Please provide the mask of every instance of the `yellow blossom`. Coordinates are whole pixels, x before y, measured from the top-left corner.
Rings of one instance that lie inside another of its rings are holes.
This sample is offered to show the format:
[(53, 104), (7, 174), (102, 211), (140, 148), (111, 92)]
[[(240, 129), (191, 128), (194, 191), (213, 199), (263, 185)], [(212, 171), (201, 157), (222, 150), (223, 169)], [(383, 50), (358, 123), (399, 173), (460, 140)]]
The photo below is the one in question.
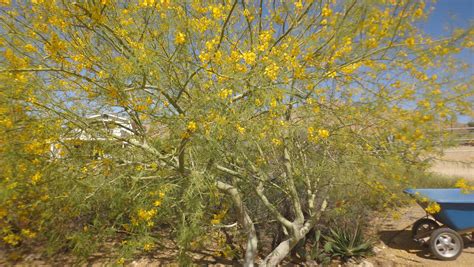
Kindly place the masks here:
[(410, 47), (414, 46), (415, 44), (415, 39), (412, 37), (410, 37), (405, 40), (405, 44)]
[(216, 224), (220, 224), (222, 220), (225, 216), (226, 215), (228, 210), (226, 209), (221, 210), (219, 213), (213, 215), (213, 219), (211, 220), (211, 224), (216, 225)]
[(425, 209), (425, 211), (429, 213), (430, 214), (435, 214), (440, 212), (441, 210), (441, 209), (440, 205), (434, 202), (431, 202)]
[(303, 7), (303, 5), (302, 0), (298, 0), (293, 4), (295, 4), (295, 8), (298, 9), (302, 9)]
[(139, 6), (146, 7), (150, 7), (154, 6), (155, 2), (155, 0), (140, 0), (139, 4), (141, 5)]
[(155, 209), (146, 210), (142, 209), (139, 209), (137, 213), (139, 219), (143, 220), (144, 221), (151, 221), (152, 218), (157, 214), (157, 210)]
[(318, 136), (322, 138), (326, 138), (329, 137), (329, 131), (324, 129), (319, 129), (318, 132)]
[(279, 67), (274, 63), (271, 64), (265, 68), (264, 73), (271, 81), (275, 81), (277, 79)]
[(225, 99), (229, 97), (231, 94), (232, 96), (232, 90), (230, 89), (222, 89), (219, 93), (219, 97), (223, 99)]
[(242, 56), (246, 63), (250, 65), (254, 64), (256, 60), (256, 54), (254, 52), (250, 51), (246, 52), (244, 52)]
[(369, 48), (373, 48), (377, 47), (378, 43), (377, 45), (377, 40), (374, 38), (369, 38), (367, 41), (367, 47)]
[(21, 234), (27, 238), (34, 238), (36, 237), (36, 233), (35, 233), (28, 229), (22, 229), (21, 232)]
[(211, 5), (210, 8), (212, 15), (215, 19), (220, 19), (224, 17), (225, 15), (223, 11), (223, 7), (220, 5)]
[(270, 103), (270, 105), (273, 109), (274, 108), (277, 106), (277, 100), (274, 98), (273, 98)]
[(3, 238), (4, 242), (13, 246), (15, 246), (19, 244), (19, 242), (21, 239), (20, 237), (14, 234), (10, 234), (4, 237)]
[(460, 179), (456, 181), (455, 186), (456, 188), (460, 188), (463, 193), (471, 193), (471, 191), (474, 191), (474, 185), (469, 185), (467, 181), (463, 178)]
[(35, 184), (39, 181), (40, 181), (42, 176), (41, 173), (37, 172), (32, 176), (31, 180), (33, 184)]
[(24, 47), (24, 49), (28, 52), (35, 52), (37, 51), (36, 47), (31, 44), (26, 44)]
[(337, 72), (336, 71), (332, 71), (325, 74), (329, 77), (327, 78), (335, 78), (337, 76)]
[(251, 10), (245, 9), (243, 12), (244, 16), (250, 21), (252, 21), (254, 17), (252, 15), (250, 11)]
[(281, 140), (277, 138), (273, 138), (272, 141), (273, 144), (277, 146), (278, 146), (282, 145), (282, 141)]
[(237, 125), (235, 126), (237, 130), (240, 134), (244, 134), (246, 130), (246, 129), (239, 124), (235, 124)]
[(197, 125), (194, 121), (190, 121), (187, 126), (187, 130), (190, 132), (195, 132), (197, 129)]
[(154, 244), (152, 243), (145, 243), (143, 247), (143, 249), (145, 252), (149, 252), (150, 251), (154, 248)]
[(420, 17), (422, 16), (424, 12), (422, 8), (419, 8), (415, 11), (414, 16), (416, 17)]
[(326, 5), (325, 8), (324, 6), (321, 12), (321, 15), (324, 17), (328, 17), (332, 15), (332, 10), (329, 8), (330, 7)]
[(186, 41), (186, 34), (181, 32), (178, 32), (175, 37), (175, 44), (178, 45), (184, 44)]

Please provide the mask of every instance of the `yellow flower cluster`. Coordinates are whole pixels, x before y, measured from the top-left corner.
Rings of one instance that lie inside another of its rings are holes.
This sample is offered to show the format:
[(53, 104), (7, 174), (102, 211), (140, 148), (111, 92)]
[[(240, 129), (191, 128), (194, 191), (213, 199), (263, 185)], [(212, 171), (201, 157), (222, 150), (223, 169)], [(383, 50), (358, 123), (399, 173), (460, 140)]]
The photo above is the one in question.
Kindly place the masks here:
[(425, 209), (426, 212), (430, 214), (435, 214), (440, 212), (441, 210), (441, 208), (439, 204), (435, 202), (431, 202)]
[(332, 11), (329, 7), (328, 5), (327, 5), (323, 7), (321, 14), (324, 17), (328, 17), (332, 15)]
[(4, 237), (3, 236), (3, 241), (8, 244), (14, 246), (18, 245), (21, 239), (19, 236), (12, 233), (10, 234), (9, 234)]
[(264, 71), (264, 73), (271, 81), (275, 81), (277, 79), (278, 75), (279, 67), (274, 63), (272, 63), (266, 67)]
[(37, 234), (34, 232), (28, 229), (22, 229), (21, 232), (21, 234), (27, 238), (35, 238)]
[(303, 5), (302, 0), (298, 0), (293, 4), (295, 4), (295, 8), (298, 9), (302, 9), (303, 7)]
[(273, 138), (272, 141), (273, 144), (277, 146), (278, 146), (282, 145), (282, 141), (281, 140), (277, 138)]
[(144, 244), (143, 249), (145, 252), (149, 252), (156, 246), (152, 243), (148, 242)]
[(318, 132), (318, 136), (324, 139), (325, 138), (329, 137), (329, 131), (324, 129), (319, 129)]
[[(159, 191), (157, 194), (158, 195), (158, 199), (155, 200), (153, 204), (156, 208), (157, 207), (161, 206), (163, 198), (164, 198), (165, 194), (163, 191)], [(152, 194), (151, 194), (152, 196), (156, 194)], [(152, 193), (154, 193), (153, 191)]]
[(311, 141), (316, 142), (320, 139), (324, 139), (328, 138), (330, 134), (328, 130), (324, 129), (318, 129), (317, 131), (313, 128), (315, 127), (308, 127), (307, 131), (308, 135), (308, 139)]
[(230, 89), (229, 89), (225, 88), (227, 89), (223, 89), (219, 92), (219, 96), (221, 99), (225, 99), (232, 95), (233, 91)]
[(197, 124), (193, 121), (190, 121), (187, 126), (187, 130), (192, 133), (196, 132), (197, 128)]
[(211, 224), (216, 225), (216, 224), (220, 224), (222, 220), (225, 216), (227, 213), (228, 209), (224, 209), (222, 210), (218, 213), (213, 215), (213, 219), (211, 220)]
[(259, 42), (260, 42), (258, 46), (258, 50), (260, 51), (264, 51), (269, 48), (270, 42), (272, 38), (272, 32), (270, 31), (263, 31), (259, 36)]
[(32, 176), (31, 180), (33, 185), (34, 185), (39, 181), (40, 181), (42, 176), (41, 173), (37, 172)]
[(252, 65), (255, 63), (256, 59), (256, 55), (255, 53), (251, 51), (247, 51), (242, 54), (242, 57), (247, 64)]
[(359, 68), (362, 64), (362, 63), (358, 62), (360, 63), (357, 63), (349, 64), (341, 68), (341, 71), (345, 73), (346, 74), (351, 74)]
[(145, 7), (152, 7), (154, 6), (156, 1), (154, 0), (140, 0), (139, 3), (140, 6)]
[[(156, 215), (158, 210), (154, 209), (147, 210), (143, 209), (139, 209), (137, 213), (138, 219), (144, 222), (146, 222), (147, 226), (152, 227), (154, 224), (152, 220)], [(138, 221), (132, 219), (132, 224), (137, 225), (138, 225)]]
[(214, 19), (223, 19), (226, 15), (224, 11), (224, 7), (223, 6), (219, 4), (220, 5), (213, 5), (209, 6), (209, 10), (210, 10)]
[(410, 47), (413, 47), (415, 44), (415, 39), (412, 37), (410, 37), (405, 40), (405, 44)]
[(240, 134), (244, 134), (246, 131), (246, 129), (239, 124), (236, 124), (235, 126), (237, 130)]
[(243, 11), (244, 16), (250, 21), (252, 21), (254, 18), (250, 10), (246, 9)]
[(175, 44), (178, 45), (184, 44), (186, 41), (186, 34), (181, 32), (177, 32), (176, 36), (175, 37)]
[(474, 185), (469, 185), (467, 181), (463, 178), (462, 178), (458, 180), (455, 185), (456, 188), (460, 188), (463, 193), (471, 193), (471, 191), (474, 191)]

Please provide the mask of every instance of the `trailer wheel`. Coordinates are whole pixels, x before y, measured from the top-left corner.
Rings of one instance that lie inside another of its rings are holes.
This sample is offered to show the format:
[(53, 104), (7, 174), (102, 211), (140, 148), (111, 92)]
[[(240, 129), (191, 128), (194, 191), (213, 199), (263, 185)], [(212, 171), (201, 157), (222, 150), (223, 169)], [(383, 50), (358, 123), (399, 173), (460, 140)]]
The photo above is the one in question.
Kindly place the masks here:
[(454, 260), (462, 253), (463, 247), (463, 240), (461, 236), (455, 231), (451, 229), (447, 228), (439, 228), (432, 233), (430, 239), (430, 247), (431, 251), (435, 257), (441, 260)]
[[(415, 222), (412, 228), (412, 237), (416, 242), (421, 244), (422, 245), (428, 245), (429, 235), (430, 237), (431, 232), (439, 228), (439, 224), (435, 221), (431, 219), (426, 218), (422, 218)], [(425, 234), (428, 236), (421, 238), (415, 238), (420, 234)]]

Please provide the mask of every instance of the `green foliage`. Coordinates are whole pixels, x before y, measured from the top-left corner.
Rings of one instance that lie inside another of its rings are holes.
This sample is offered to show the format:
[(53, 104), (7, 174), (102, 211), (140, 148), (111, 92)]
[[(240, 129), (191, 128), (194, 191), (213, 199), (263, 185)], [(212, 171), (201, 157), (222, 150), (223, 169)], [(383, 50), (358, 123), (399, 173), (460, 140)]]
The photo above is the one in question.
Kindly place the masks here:
[(311, 247), (310, 252), (310, 258), (317, 261), (319, 263), (323, 265), (327, 265), (329, 264), (331, 260), (331, 256), (330, 255), (324, 248), (321, 244), (322, 243), (321, 236), (322, 238), (321, 232), (318, 228), (315, 233), (314, 237), (314, 241)]

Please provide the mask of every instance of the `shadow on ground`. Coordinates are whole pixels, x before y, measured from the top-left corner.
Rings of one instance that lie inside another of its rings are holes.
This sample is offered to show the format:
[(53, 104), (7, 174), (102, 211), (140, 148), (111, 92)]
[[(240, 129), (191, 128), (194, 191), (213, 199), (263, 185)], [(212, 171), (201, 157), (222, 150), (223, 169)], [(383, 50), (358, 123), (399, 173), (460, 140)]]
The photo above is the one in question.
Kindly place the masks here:
[[(407, 253), (414, 254), (422, 258), (435, 260), (436, 258), (432, 255), (428, 246), (427, 245), (423, 246), (417, 243), (412, 239), (411, 234), (411, 230), (387, 230), (385, 231), (381, 231), (378, 233), (381, 239), (385, 245), (393, 249), (402, 250), (406, 251)], [(468, 239), (469, 238), (464, 238), (464, 248), (474, 248), (474, 242)], [(474, 254), (474, 252), (464, 250), (463, 253)]]

